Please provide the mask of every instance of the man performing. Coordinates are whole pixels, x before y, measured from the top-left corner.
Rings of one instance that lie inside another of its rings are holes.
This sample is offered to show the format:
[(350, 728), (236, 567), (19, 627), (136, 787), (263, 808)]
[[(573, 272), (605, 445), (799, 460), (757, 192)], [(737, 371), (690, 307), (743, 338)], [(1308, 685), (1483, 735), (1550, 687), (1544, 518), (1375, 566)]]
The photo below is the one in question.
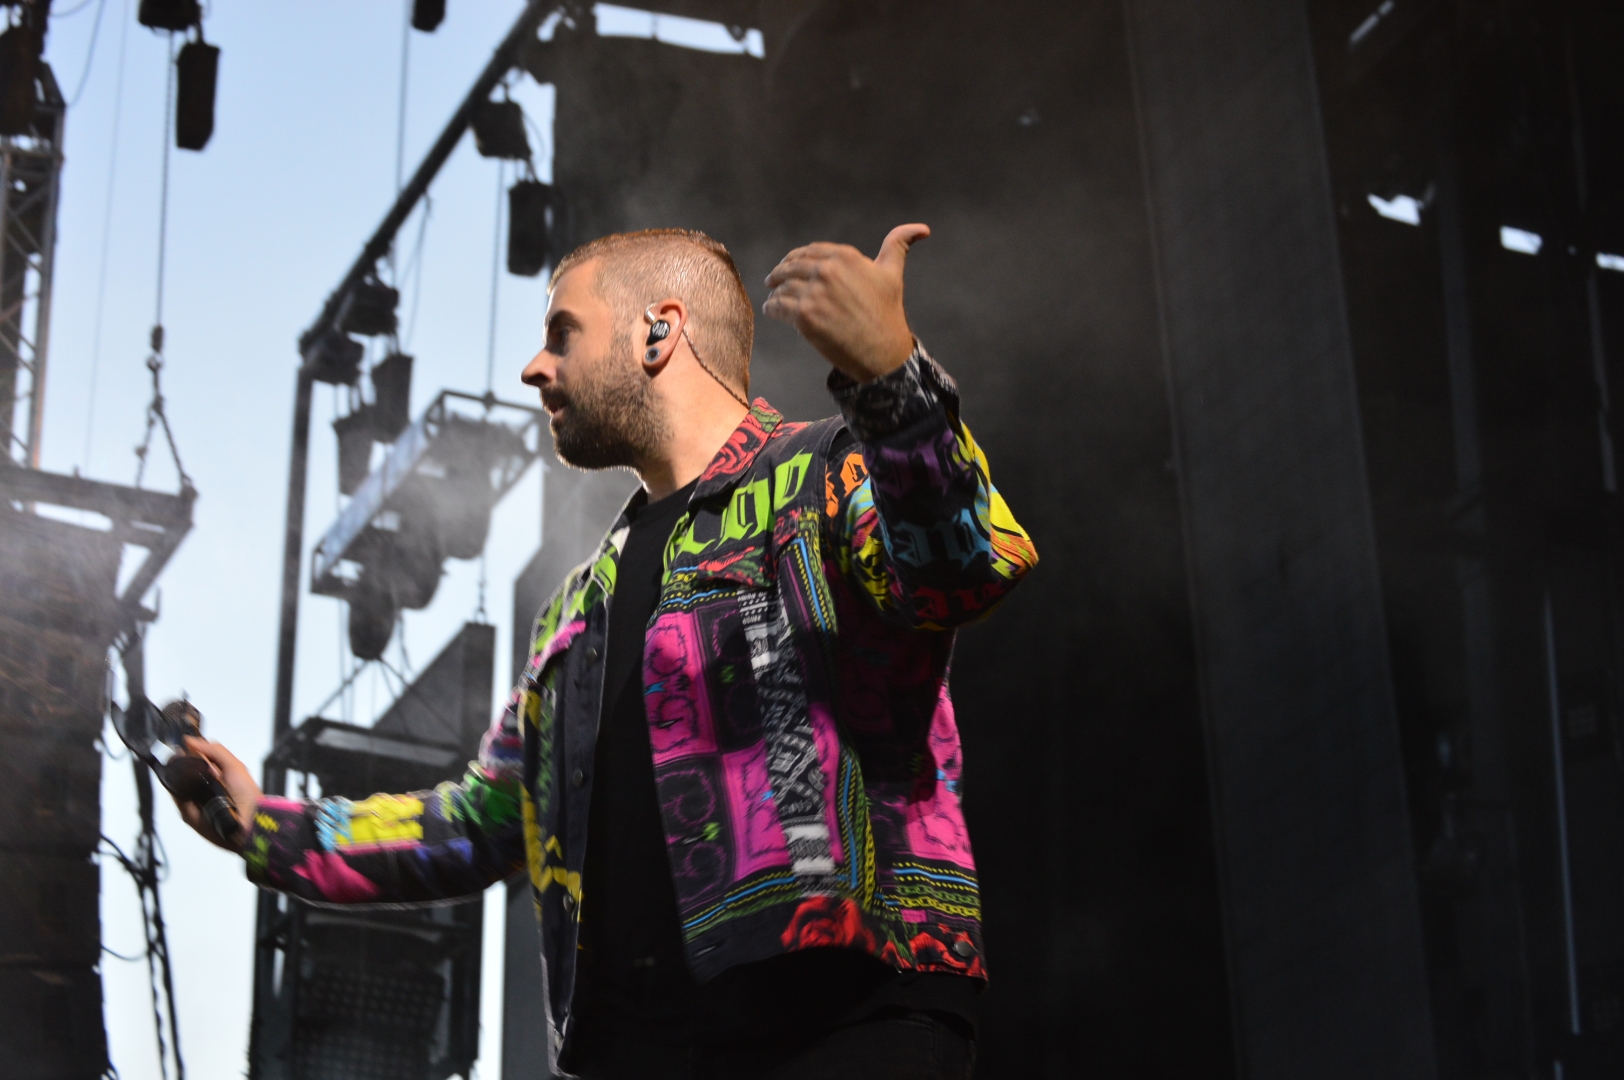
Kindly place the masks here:
[[(253, 882), (322, 904), (410, 904), (473, 896), (527, 864), (540, 920), (551, 1068), (591, 1078), (968, 1078), (973, 1064), (976, 1000), (984, 981), (978, 890), (959, 797), (960, 749), (947, 682), (954, 627), (985, 615), (1036, 562), (1036, 551), (990, 482), (986, 460), (960, 419), (957, 386), (912, 337), (902, 303), (906, 251), (930, 230), (907, 224), (890, 232), (874, 261), (848, 246), (818, 243), (792, 251), (770, 274), (766, 314), (792, 323), (833, 367), (827, 380), (842, 417), (794, 424), (748, 393), (754, 311), (727, 249), (699, 232), (658, 230), (602, 237), (561, 260), (551, 281), (545, 347), (523, 371), (548, 410), (558, 458), (581, 469), (631, 468), (642, 482), (593, 559), (571, 574), (537, 617), (527, 669), (462, 782), (415, 794), (299, 801), (262, 795), (243, 765), (219, 744), (192, 740), (232, 793), (244, 825), (237, 843)], [(192, 827), (219, 842), (189, 802), (180, 808)]]

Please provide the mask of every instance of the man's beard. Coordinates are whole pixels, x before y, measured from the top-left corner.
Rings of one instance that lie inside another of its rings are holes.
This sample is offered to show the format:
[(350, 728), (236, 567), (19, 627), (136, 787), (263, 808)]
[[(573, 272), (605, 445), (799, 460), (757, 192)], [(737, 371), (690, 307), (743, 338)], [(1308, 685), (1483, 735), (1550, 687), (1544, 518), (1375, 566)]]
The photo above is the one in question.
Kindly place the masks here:
[(630, 333), (616, 333), (607, 353), (588, 366), (564, 393), (564, 412), (553, 417), (550, 426), (559, 460), (584, 471), (633, 466), (659, 449), (668, 439), (668, 423), (650, 380), (629, 361), (632, 348)]

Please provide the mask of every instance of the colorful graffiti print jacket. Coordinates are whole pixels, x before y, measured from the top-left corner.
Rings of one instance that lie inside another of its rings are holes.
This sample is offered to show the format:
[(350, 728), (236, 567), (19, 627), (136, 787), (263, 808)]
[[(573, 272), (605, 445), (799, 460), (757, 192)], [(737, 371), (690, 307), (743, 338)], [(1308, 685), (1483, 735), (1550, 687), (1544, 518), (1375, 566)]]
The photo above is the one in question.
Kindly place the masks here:
[[(954, 627), (985, 615), (1036, 562), (1035, 549), (990, 482), (985, 458), (959, 419), (956, 385), (920, 348), (898, 372), (859, 386), (836, 374), (829, 380), (844, 417), (808, 424), (787, 422), (760, 398), (702, 476), (667, 544), (662, 592), (644, 644), (645, 703), (657, 786), (688, 961), (701, 980), (735, 965), (817, 945), (862, 948), (897, 968), (984, 976), (977, 882), (959, 799), (960, 749), (947, 682)], [(527, 669), (462, 782), (419, 793), (309, 802), (265, 798), (245, 851), (251, 880), (317, 903), (420, 903), (474, 894), (527, 863), (539, 914), (554, 1054), (568, 1031), (587, 830), (609, 608), (627, 521), (622, 516), (593, 559), (571, 574), (538, 616)]]

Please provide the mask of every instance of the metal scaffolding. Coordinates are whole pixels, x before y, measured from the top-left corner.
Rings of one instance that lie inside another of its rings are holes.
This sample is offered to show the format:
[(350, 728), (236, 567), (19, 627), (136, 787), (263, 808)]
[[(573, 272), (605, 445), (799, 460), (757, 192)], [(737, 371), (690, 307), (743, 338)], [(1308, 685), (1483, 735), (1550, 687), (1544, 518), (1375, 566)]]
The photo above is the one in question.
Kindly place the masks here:
[(8, 460), (32, 468), (39, 467), (60, 177), (63, 162), (62, 141), (66, 105), (48, 64), (39, 64), (34, 115), (28, 133), (0, 137), (0, 436)]

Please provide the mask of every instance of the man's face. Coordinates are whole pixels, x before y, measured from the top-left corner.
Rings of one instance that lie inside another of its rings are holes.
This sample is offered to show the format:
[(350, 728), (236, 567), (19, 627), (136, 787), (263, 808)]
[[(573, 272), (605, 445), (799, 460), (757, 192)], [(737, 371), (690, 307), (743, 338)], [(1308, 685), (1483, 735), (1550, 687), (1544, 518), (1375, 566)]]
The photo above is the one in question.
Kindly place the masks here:
[(550, 427), (559, 460), (581, 469), (634, 467), (657, 451), (666, 441), (668, 429), (662, 404), (637, 359), (632, 319), (620, 319), (593, 287), (598, 262), (594, 260), (572, 268), (554, 284), (547, 313), (545, 348), (525, 367), (523, 381), (538, 388), (551, 418)]

